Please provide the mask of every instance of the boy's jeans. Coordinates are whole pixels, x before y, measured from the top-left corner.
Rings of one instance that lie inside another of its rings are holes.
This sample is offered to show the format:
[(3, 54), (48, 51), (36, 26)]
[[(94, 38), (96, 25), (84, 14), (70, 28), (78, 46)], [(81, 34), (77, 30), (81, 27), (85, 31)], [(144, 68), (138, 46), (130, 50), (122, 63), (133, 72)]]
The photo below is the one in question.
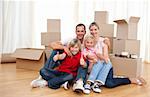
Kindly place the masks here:
[(103, 61), (98, 61), (97, 64), (94, 64), (91, 72), (89, 76), (88, 80), (92, 82), (96, 81), (101, 82), (102, 85), (104, 85), (109, 72), (112, 67), (112, 65), (110, 61), (107, 62), (109, 63), (107, 63)]

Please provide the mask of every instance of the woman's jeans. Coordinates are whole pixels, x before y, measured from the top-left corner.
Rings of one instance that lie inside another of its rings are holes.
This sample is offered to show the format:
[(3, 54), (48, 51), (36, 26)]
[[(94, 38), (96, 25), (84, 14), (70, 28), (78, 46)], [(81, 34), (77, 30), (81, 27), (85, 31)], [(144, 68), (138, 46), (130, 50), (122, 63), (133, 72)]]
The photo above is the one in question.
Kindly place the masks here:
[(88, 81), (90, 81), (94, 83), (94, 81), (98, 81), (99, 82), (103, 85), (104, 85), (109, 72), (112, 67), (112, 65), (110, 61), (109, 60), (107, 64), (105, 61), (100, 61), (100, 60), (95, 64), (94, 64), (91, 72), (89, 76)]
[(113, 68), (111, 68), (107, 77), (106, 81), (105, 86), (109, 88), (113, 88), (121, 85), (131, 84), (131, 80), (130, 82), (129, 78), (114, 78), (113, 75)]

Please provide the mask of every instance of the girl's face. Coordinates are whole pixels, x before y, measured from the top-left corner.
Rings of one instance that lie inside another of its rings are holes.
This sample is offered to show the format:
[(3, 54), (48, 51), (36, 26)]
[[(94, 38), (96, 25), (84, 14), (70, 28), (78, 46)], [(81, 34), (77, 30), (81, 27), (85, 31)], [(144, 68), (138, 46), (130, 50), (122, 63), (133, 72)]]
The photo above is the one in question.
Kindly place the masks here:
[(94, 39), (87, 39), (85, 42), (85, 47), (89, 49), (94, 47)]
[(99, 30), (97, 26), (93, 25), (94, 26), (91, 26), (89, 30), (90, 30), (90, 34), (94, 36), (94, 37), (98, 37), (99, 35)]
[(74, 55), (76, 55), (79, 51), (79, 46), (77, 44), (72, 47), (70, 47), (70, 52)]

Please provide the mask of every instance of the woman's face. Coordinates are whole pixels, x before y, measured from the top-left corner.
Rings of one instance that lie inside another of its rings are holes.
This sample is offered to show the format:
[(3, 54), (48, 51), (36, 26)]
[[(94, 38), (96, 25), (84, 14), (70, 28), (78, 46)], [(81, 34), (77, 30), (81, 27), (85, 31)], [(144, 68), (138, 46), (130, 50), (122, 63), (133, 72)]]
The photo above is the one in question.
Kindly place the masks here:
[(76, 55), (79, 51), (79, 46), (77, 44), (72, 47), (70, 47), (70, 52), (74, 55)]
[(97, 26), (93, 25), (94, 26), (91, 26), (89, 30), (90, 30), (90, 34), (94, 36), (94, 37), (98, 37), (99, 35), (99, 30)]

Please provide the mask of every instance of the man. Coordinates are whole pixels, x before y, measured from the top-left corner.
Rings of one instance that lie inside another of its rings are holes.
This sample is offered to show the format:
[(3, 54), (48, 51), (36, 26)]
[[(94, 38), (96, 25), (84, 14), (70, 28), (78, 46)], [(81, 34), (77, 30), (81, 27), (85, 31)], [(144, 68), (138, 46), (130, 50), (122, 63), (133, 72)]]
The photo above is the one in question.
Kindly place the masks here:
[[(63, 52), (63, 49), (68, 55), (72, 56), (72, 55), (66, 46), (68, 41), (70, 40), (65, 40), (67, 41), (61, 42), (62, 41), (52, 42), (50, 45), (50, 46), (53, 50), (50, 57), (46, 62), (43, 67), (40, 71), (49, 70), (49, 69), (53, 69), (60, 64), (61, 61), (58, 62), (57, 60), (57, 62), (53, 61), (53, 58), (55, 54), (59, 51), (59, 53)], [(76, 36), (76, 38), (80, 40), (81, 43), (83, 43), (83, 40), (86, 33), (86, 28), (84, 24), (78, 24), (76, 27), (76, 32), (75, 30)], [(44, 83), (47, 83), (43, 80), (42, 79), (40, 75), (39, 78), (36, 79), (31, 82), (31, 86), (34, 87), (42, 87), (47, 84)], [(78, 69), (81, 71), (82, 70), (82, 67), (80, 67), (81, 69)], [(66, 87), (67, 90), (67, 87), (66, 86), (64, 88)], [(66, 83), (64, 84), (66, 85)]]

